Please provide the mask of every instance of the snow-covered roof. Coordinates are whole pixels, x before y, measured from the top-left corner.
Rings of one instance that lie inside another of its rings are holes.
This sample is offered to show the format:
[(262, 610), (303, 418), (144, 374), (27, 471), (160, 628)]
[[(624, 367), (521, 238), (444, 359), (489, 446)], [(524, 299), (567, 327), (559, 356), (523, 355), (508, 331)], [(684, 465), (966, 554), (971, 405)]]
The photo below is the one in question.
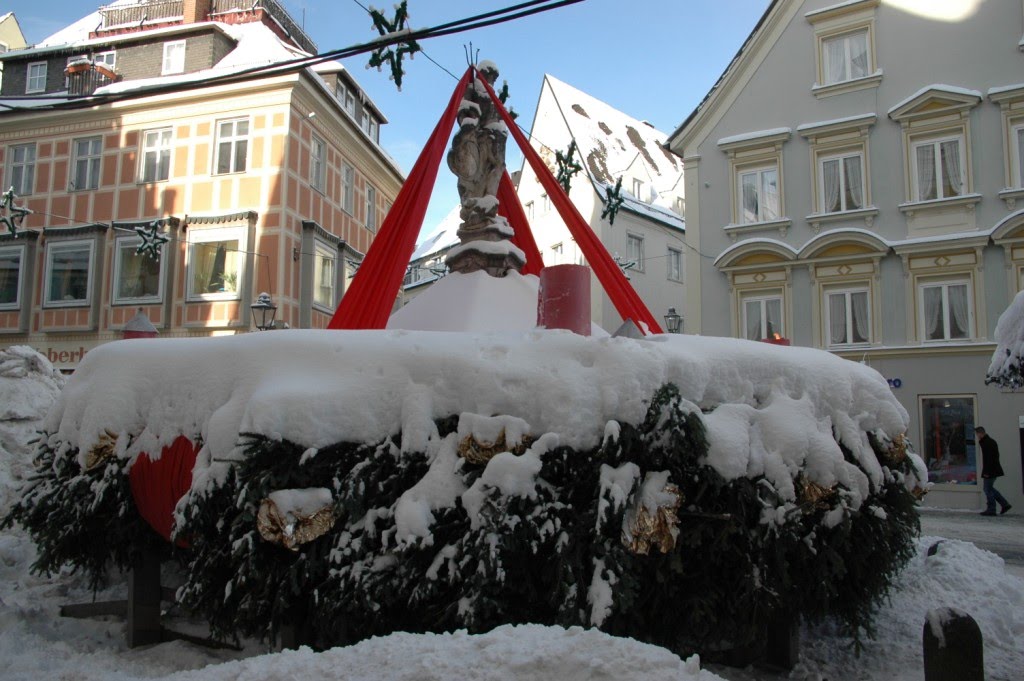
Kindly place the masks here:
[[(683, 171), (682, 160), (664, 147), (668, 136), (646, 122), (632, 117), (546, 73), (545, 80), (585, 161), (586, 168), (592, 180), (600, 184), (614, 185), (617, 179), (640, 162), (644, 168), (643, 173), (633, 172), (630, 176), (637, 176), (644, 181), (646, 196), (636, 197), (639, 203), (659, 205), (670, 209), (674, 197), (682, 195), (680, 181)], [(683, 228), (681, 218), (675, 215), (679, 228)], [(663, 213), (657, 212), (660, 220), (666, 217)], [(630, 188), (627, 184), (622, 188), (628, 192)]]
[(934, 84), (923, 87), (913, 94), (898, 102), (887, 110), (887, 114), (891, 116), (896, 111), (928, 92), (936, 92), (969, 97), (975, 97), (980, 100), (983, 96), (980, 91), (961, 87), (942, 84)]
[(410, 262), (422, 260), (446, 250), (460, 242), (457, 232), (458, 228), (461, 223), (461, 205), (456, 205), (437, 225), (431, 232), (418, 243), (411, 257)]

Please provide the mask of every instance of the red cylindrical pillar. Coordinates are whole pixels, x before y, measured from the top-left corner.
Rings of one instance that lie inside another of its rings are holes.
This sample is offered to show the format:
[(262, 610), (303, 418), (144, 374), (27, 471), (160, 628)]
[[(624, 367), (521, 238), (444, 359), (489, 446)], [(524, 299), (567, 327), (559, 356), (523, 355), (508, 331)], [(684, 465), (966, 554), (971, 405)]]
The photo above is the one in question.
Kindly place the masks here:
[(538, 298), (538, 314), (537, 325), (542, 328), (555, 329), (566, 329), (578, 334), (586, 336), (591, 335), (591, 280), (589, 268), (582, 265), (565, 264), (546, 267), (540, 272)]

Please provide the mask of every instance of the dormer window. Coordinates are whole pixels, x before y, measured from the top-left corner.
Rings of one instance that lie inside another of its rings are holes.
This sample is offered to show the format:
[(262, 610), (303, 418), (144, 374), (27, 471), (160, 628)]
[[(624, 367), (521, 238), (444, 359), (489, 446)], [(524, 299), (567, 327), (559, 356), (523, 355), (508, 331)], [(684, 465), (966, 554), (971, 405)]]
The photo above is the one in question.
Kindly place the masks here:
[(166, 75), (183, 73), (185, 69), (185, 55), (186, 41), (182, 40), (164, 43), (163, 50), (162, 75)]
[(30, 94), (44, 92), (46, 88), (47, 74), (47, 61), (29, 63), (27, 69), (26, 94)]

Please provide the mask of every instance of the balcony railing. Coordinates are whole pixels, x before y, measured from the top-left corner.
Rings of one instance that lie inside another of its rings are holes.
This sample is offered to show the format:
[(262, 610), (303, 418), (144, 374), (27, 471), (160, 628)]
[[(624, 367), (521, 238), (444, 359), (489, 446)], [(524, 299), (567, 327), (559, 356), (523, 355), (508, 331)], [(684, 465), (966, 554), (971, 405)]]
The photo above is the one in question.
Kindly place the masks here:
[(157, 23), (183, 19), (183, 0), (141, 0), (136, 4), (126, 4), (101, 7), (99, 11), (102, 20), (101, 31), (123, 26), (140, 25), (144, 23)]
[[(108, 30), (121, 27), (178, 21), (182, 20), (184, 12), (184, 0), (139, 0), (133, 4), (109, 5), (99, 9), (102, 22), (99, 30)], [(314, 54), (318, 51), (316, 44), (304, 30), (291, 16), (278, 0), (211, 0), (209, 19), (216, 19), (217, 15), (262, 10), (290, 36), (300, 48)]]
[(295, 21), (283, 6), (276, 0), (212, 0), (210, 13), (212, 17), (216, 15), (239, 11), (262, 10), (271, 16), (296, 43), (300, 48), (312, 54), (317, 54), (317, 47), (315, 43), (299, 24)]

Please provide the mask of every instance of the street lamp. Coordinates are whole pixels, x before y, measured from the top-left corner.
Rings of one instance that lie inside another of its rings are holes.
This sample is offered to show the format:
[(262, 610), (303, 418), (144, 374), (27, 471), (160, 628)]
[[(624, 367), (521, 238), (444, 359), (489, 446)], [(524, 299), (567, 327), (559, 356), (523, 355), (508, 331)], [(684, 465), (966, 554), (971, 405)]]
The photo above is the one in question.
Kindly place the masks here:
[(277, 307), (273, 303), (269, 293), (263, 292), (258, 295), (256, 302), (251, 305), (254, 325), (259, 330), (268, 330), (274, 328)]
[(673, 334), (677, 334), (681, 332), (683, 323), (683, 316), (677, 313), (675, 307), (670, 307), (667, 314), (664, 316), (667, 332)]

